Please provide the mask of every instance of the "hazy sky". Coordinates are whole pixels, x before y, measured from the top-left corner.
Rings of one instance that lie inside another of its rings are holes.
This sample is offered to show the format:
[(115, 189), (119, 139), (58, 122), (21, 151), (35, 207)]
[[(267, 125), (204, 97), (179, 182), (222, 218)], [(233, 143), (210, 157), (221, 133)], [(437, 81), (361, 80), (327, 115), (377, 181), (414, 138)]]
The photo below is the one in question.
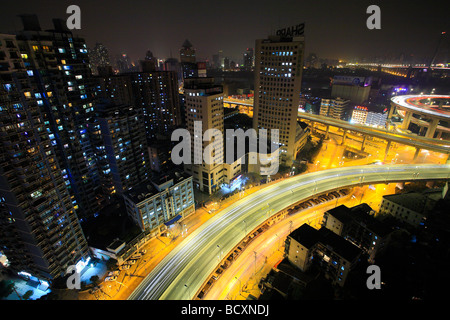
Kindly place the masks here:
[[(380, 1), (352, 0), (348, 1), (302, 0), (215, 1), (195, 0), (168, 0), (164, 1), (142, 0), (77, 0), (65, 1), (35, 0), (31, 1), (4, 1), (0, 6), (0, 33), (14, 32), (23, 28), (17, 14), (34, 13), (38, 15), (43, 29), (52, 28), (51, 18), (67, 18), (66, 8), (73, 3), (81, 7), (82, 29), (77, 34), (84, 36), (90, 47), (98, 41), (107, 46), (111, 54), (126, 52), (135, 60), (142, 59), (149, 48), (157, 58), (179, 57), (179, 47), (188, 38), (196, 49), (198, 58), (209, 58), (219, 50), (223, 50), (224, 55), (238, 61), (247, 47), (254, 47), (255, 39), (267, 37), (270, 33), (280, 28), (305, 22), (306, 53), (314, 52), (320, 57), (350, 59), (348, 58), (388, 54), (412, 53), (418, 56), (433, 56), (441, 31), (450, 32), (450, 1), (408, 1), (400, 0)], [(369, 16), (365, 11), (370, 4), (377, 4), (381, 9), (381, 30), (368, 30), (365, 22)]]

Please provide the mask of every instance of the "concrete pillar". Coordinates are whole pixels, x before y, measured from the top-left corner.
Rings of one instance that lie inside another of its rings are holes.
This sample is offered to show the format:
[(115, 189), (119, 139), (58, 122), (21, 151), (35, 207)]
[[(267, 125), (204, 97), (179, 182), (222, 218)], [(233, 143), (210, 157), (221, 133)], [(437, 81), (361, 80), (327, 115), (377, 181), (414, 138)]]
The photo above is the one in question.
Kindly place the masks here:
[(344, 145), (346, 140), (347, 135), (347, 131), (348, 130), (344, 129), (342, 142), (341, 145)]
[(433, 118), (429, 126), (428, 127), (425, 137), (428, 138), (433, 138), (436, 131), (437, 126), (439, 122), (439, 119)]
[(314, 128), (315, 122), (311, 121), (311, 134), (314, 134)]
[(401, 126), (402, 129), (407, 130), (409, 126), (411, 119), (413, 113), (410, 111), (406, 111), (405, 114), (405, 119), (404, 117), (403, 122)]
[(326, 127), (325, 139), (326, 141), (329, 137), (329, 130), (330, 126), (328, 124)]
[(413, 161), (417, 161), (416, 160), (421, 150), (420, 148), (416, 148), (415, 155), (414, 153)]
[(367, 136), (365, 135), (364, 134), (362, 143), (361, 147), (361, 151), (364, 151), (365, 147), (366, 140)]
[(388, 120), (391, 119), (394, 113), (395, 109), (396, 108), (394, 103), (392, 101), (391, 103), (391, 107), (388, 114), (388, 118), (387, 118)]
[(442, 137), (442, 132), (444, 131), (438, 131), (438, 134), (436, 138), (439, 139)]
[(389, 140), (388, 139), (387, 145), (385, 151), (384, 161), (386, 161), (387, 156), (391, 145), (391, 141)]

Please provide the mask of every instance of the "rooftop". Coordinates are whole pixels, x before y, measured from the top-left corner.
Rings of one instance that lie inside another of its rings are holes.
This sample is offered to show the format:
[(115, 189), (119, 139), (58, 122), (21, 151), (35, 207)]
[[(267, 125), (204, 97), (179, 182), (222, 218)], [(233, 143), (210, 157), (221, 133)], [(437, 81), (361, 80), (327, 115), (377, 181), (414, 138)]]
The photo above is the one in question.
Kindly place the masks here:
[(307, 224), (303, 224), (303, 225), (291, 233), (289, 236), (304, 246), (309, 249), (315, 245), (319, 243), (329, 248), (342, 257), (349, 261), (353, 261), (361, 252), (359, 248), (354, 245), (325, 227), (320, 228), (322, 229), (317, 230)]

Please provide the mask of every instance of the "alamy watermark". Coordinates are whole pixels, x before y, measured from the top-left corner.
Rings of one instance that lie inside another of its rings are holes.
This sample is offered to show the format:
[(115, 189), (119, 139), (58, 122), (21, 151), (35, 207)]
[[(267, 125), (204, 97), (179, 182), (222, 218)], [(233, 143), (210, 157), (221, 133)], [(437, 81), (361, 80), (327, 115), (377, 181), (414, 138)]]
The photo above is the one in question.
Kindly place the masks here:
[[(193, 130), (194, 136), (192, 142), (191, 133), (188, 129), (178, 129), (173, 132), (171, 138), (172, 142), (179, 142), (171, 151), (172, 160), (176, 165), (187, 164), (195, 164), (200, 165), (204, 163), (210, 165), (226, 163), (230, 164), (234, 163), (237, 159), (241, 159), (241, 163), (245, 163), (246, 146), (249, 145), (249, 151), (248, 164), (260, 165), (260, 174), (264, 176), (277, 174), (279, 167), (279, 156), (280, 152), (279, 133), (279, 129), (271, 129), (269, 135), (269, 130), (265, 129), (259, 129), (258, 134), (255, 129), (241, 130), (226, 129), (225, 133), (226, 148), (224, 148), (223, 135), (220, 130), (214, 128), (206, 130), (202, 135), (202, 121), (194, 121), (194, 126)], [(268, 153), (268, 143), (270, 135), (270, 153)], [(203, 142), (210, 142), (207, 146), (203, 147)], [(221, 150), (225, 150), (226, 156)], [(248, 138), (249, 144), (245, 143)]]

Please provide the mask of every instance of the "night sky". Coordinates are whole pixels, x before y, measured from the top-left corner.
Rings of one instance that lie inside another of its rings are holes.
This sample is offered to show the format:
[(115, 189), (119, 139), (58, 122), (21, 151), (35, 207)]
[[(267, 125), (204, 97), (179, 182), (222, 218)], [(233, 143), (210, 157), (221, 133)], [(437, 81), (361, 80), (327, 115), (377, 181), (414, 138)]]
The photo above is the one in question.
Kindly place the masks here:
[[(208, 0), (169, 0), (163, 1), (141, 0), (112, 0), (108, 1), (92, 0), (51, 1), (47, 0), (19, 1), (10, 0), (1, 4), (0, 11), (0, 32), (5, 33), (21, 30), (22, 26), (17, 14), (34, 13), (38, 15), (43, 29), (52, 28), (51, 18), (67, 19), (66, 8), (73, 3), (81, 7), (82, 29), (76, 33), (84, 37), (91, 48), (98, 41), (107, 46), (111, 54), (126, 53), (134, 60), (142, 59), (149, 48), (156, 57), (164, 59), (171, 55), (179, 59), (179, 50), (185, 39), (189, 39), (195, 48), (199, 59), (210, 59), (218, 50), (223, 50), (223, 54), (239, 62), (246, 47), (254, 47), (255, 39), (263, 38), (278, 29), (305, 22), (306, 50), (307, 54), (313, 52), (321, 58), (348, 59), (371, 56), (409, 54), (421, 57), (431, 57), (437, 45), (440, 33), (444, 31), (450, 32), (450, 2), (430, 0), (424, 1), (407, 1), (401, 0), (379, 1), (353, 0), (349, 1), (301, 0), (216, 1)], [(381, 11), (381, 30), (368, 30), (365, 22), (369, 16), (366, 12), (367, 7), (372, 4), (380, 5)]]

